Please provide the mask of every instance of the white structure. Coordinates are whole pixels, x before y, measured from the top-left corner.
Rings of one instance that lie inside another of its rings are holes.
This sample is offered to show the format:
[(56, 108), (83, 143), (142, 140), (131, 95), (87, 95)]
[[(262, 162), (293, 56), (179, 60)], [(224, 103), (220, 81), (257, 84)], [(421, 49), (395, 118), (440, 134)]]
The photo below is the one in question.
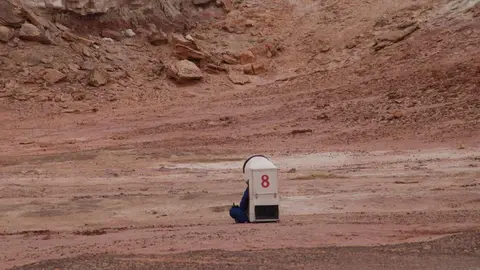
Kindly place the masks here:
[(275, 222), (279, 220), (279, 199), (280, 201), (278, 190), (279, 190), (278, 179), (278, 167), (273, 164), (269, 159), (262, 155), (254, 155), (246, 160), (243, 166), (244, 179), (249, 185), (249, 222)]

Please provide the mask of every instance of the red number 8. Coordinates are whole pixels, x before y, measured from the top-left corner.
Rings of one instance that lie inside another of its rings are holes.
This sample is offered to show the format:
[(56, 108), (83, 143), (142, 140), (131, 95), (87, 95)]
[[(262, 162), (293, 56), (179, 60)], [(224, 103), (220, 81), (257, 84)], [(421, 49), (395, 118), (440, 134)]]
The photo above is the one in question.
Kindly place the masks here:
[(261, 186), (264, 188), (268, 188), (270, 185), (269, 181), (269, 177), (268, 175), (264, 175), (261, 177), (262, 183), (261, 181)]

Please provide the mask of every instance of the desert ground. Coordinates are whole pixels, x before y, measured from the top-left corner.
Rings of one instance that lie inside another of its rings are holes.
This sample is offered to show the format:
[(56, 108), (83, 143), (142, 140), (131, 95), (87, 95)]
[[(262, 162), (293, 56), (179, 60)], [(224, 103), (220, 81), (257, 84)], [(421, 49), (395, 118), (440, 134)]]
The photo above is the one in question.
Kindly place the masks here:
[[(105, 39), (102, 29), (125, 30), (133, 13), (117, 19), (115, 13), (79, 22), (77, 17), (59, 16), (40, 10), (33, 10), (41, 20), (26, 16), (32, 24), (52, 30), (51, 40), (10, 37), (0, 44), (0, 269), (480, 269), (480, 0), (368, 1), (258, 0), (222, 1), (183, 5), (186, 20), (170, 25), (156, 24), (166, 32), (180, 32), (190, 39), (178, 38), (155, 44), (150, 35), (159, 31), (137, 23), (134, 37)], [(254, 154), (265, 154), (280, 168), (280, 222), (262, 224), (235, 224), (228, 214), (229, 206), (239, 201), (245, 188), (241, 169), (245, 159)], [(194, 79), (171, 67), (186, 57), (199, 67)], [(5, 7), (0, 13), (0, 24), (15, 17)]]

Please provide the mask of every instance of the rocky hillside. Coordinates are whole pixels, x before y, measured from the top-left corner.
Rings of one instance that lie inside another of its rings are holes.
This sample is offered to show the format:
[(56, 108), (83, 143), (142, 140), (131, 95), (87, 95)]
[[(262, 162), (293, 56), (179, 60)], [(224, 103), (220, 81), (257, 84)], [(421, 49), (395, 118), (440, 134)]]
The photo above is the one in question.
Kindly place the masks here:
[[(391, 1), (374, 1), (355, 3), (348, 1), (273, 1), (188, 0), (176, 2), (154, 1), (133, 8), (131, 3), (98, 14), (82, 15), (73, 11), (33, 7), (0, 0), (0, 104), (6, 129), (5, 137), (14, 137), (21, 134), (20, 126), (32, 128), (32, 122), (17, 122), (22, 119), (54, 126), (64, 122), (66, 128), (64, 136), (71, 137), (70, 130), (82, 130), (94, 137), (90, 143), (81, 143), (85, 148), (112, 145), (135, 145), (139, 141), (151, 141), (150, 145), (180, 149), (206, 148), (271, 150), (287, 148), (293, 151), (316, 151), (324, 145), (344, 145), (382, 140), (419, 140), (433, 144), (464, 138), (478, 142), (479, 117), (480, 53), (479, 0)], [(91, 130), (83, 125), (87, 121), (103, 132), (93, 136)], [(54, 121), (46, 116), (56, 116)]]
[[(245, 84), (251, 81), (245, 74), (262, 74), (265, 70), (263, 64), (257, 61), (252, 51), (239, 49), (233, 50), (218, 49), (215, 40), (206, 40), (202, 32), (211, 27), (218, 27), (230, 32), (241, 31), (254, 26), (254, 21), (242, 18), (229, 0), (215, 2), (207, 1), (194, 1), (175, 7), (170, 1), (158, 1), (132, 10), (130, 6), (115, 8), (103, 14), (84, 16), (48, 9), (32, 8), (5, 0), (0, 0), (2, 11), (0, 15), (1, 26), (0, 30), (2, 71), (1, 80), (3, 101), (28, 103), (27, 107), (39, 109), (41, 102), (53, 102), (49, 109), (66, 109), (66, 103), (78, 101), (88, 101), (90, 106), (120, 99), (136, 98), (157, 92), (160, 88), (199, 81), (208, 73), (213, 80), (228, 81), (238, 84)], [(225, 18), (223, 26), (215, 25), (215, 18)], [(277, 48), (269, 47), (270, 58), (275, 54)], [(215, 74), (226, 74), (219, 78)], [(138, 88), (146, 90), (139, 93)]]

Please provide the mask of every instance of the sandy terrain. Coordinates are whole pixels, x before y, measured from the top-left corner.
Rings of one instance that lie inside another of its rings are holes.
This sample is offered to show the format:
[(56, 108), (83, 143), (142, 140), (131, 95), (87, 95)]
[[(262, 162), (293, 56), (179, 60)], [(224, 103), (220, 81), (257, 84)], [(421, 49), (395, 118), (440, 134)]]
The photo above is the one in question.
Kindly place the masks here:
[(217, 250), (170, 255), (131, 255), (127, 256), (105, 255), (87, 255), (75, 258), (44, 262), (24, 267), (19, 269), (53, 269), (57, 267), (61, 269), (194, 269), (266, 269), (270, 268), (281, 269), (430, 269), (478, 269), (479, 262), (478, 251), (479, 239), (478, 234), (470, 233), (463, 235), (446, 237), (446, 238), (425, 243), (405, 244), (392, 246), (368, 247), (304, 248), (297, 248), (270, 250), (233, 252)]
[[(332, 1), (247, 1), (237, 1), (228, 16), (215, 5), (196, 9), (197, 15), (210, 17), (191, 30), (203, 52), (219, 56), (249, 49), (265, 70), (262, 74), (243, 73), (251, 82), (244, 84), (232, 83), (228, 76), (238, 65), (222, 63), (225, 73), (207, 73), (211, 59), (197, 62), (205, 77), (201, 81), (180, 85), (169, 80), (162, 66), (174, 60), (171, 45), (152, 46), (138, 27), (138, 37), (113, 43), (102, 41), (93, 30), (88, 36), (83, 25), (67, 25), (76, 33), (97, 42), (94, 47), (64, 40), (53, 46), (19, 40), (0, 44), (0, 179), (0, 268), (45, 269), (295, 269), (374, 269), (478, 269), (480, 262), (480, 12), (479, 1)], [(281, 222), (273, 224), (234, 224), (228, 215), (228, 206), (238, 202), (245, 187), (240, 170), (244, 159), (254, 153), (267, 154), (280, 168)], [(87, 85), (88, 64), (108, 70), (109, 82), (101, 86)], [(41, 74), (46, 69), (62, 70), (67, 78), (49, 85)]]
[[(477, 150), (459, 150), (436, 149), (420, 151), (334, 152), (324, 154), (278, 157), (272, 159), (281, 167), (281, 222), (277, 224), (234, 225), (226, 210), (233, 202), (238, 203), (244, 186), (239, 171), (242, 161), (203, 161), (157, 158), (151, 161), (132, 156), (127, 158), (106, 150), (97, 155), (69, 157), (77, 160), (63, 161), (43, 160), (34, 165), (43, 169), (34, 169), (24, 165), (11, 166), (11, 176), (2, 183), (2, 214), (0, 225), (7, 232), (2, 234), (1, 247), (5, 266), (20, 265), (46, 259), (71, 257), (86, 253), (133, 254), (160, 254), (209, 249), (236, 250), (257, 250), (298, 247), (345, 246), (370, 246), (428, 240), (449, 234), (478, 231), (480, 222), (479, 200), (480, 190), (480, 157)], [(114, 157), (117, 163), (129, 165), (100, 170), (102, 159)], [(90, 168), (83, 176), (76, 171), (85, 171)], [(56, 177), (44, 175), (55, 173)], [(288, 173), (293, 167), (297, 171)]]

